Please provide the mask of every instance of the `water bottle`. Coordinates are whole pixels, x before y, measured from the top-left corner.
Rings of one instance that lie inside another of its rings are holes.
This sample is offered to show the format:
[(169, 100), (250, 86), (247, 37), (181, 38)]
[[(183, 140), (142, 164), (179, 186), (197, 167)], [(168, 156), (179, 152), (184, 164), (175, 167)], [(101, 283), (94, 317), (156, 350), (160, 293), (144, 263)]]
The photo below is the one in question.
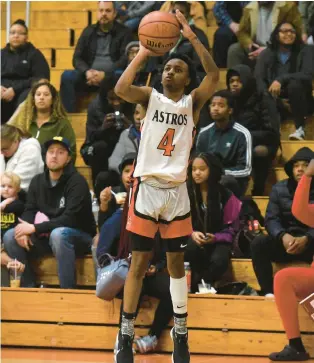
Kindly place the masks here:
[(188, 262), (184, 262), (185, 275), (187, 280), (187, 285), (188, 293), (191, 293), (191, 272), (190, 263)]
[(97, 198), (93, 198), (92, 205), (92, 210), (96, 224), (98, 224), (98, 218), (99, 210), (99, 206)]

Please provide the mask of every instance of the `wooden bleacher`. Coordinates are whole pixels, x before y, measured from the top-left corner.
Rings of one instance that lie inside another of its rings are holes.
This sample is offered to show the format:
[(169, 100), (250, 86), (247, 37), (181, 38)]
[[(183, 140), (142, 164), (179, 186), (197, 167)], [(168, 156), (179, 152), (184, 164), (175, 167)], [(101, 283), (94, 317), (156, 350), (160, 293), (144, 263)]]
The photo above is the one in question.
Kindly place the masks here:
[[(106, 302), (96, 298), (94, 291), (80, 290), (32, 289), (7, 289), (1, 291), (2, 304), (1, 308), (2, 322), (2, 346), (44, 347), (57, 348), (112, 350), (118, 328), (120, 301)], [(254, 355), (266, 356), (271, 352), (282, 348), (286, 343), (286, 337), (274, 301), (259, 297), (196, 295), (189, 295), (189, 346), (192, 353), (235, 355)], [(136, 335), (146, 335), (152, 321), (156, 303), (155, 299), (149, 299), (143, 302), (136, 323)], [(314, 340), (313, 324), (301, 307), (299, 312), (300, 318), (301, 331), (305, 333), (303, 339), (307, 350), (314, 358)], [(163, 332), (157, 351), (171, 352), (173, 347), (169, 334), (170, 327)], [(21, 300), (24, 304), (21, 310)]]
[[(95, 287), (94, 265), (91, 256), (76, 259), (77, 284), (83, 290), (35, 289), (1, 289), (2, 305), (2, 346), (14, 346), (85, 349), (112, 349), (117, 331), (120, 301), (106, 302), (96, 298), (94, 291), (86, 290)], [(189, 295), (189, 306), (190, 349), (192, 353), (264, 356), (283, 347), (286, 343), (286, 337), (274, 301), (266, 300), (262, 297)], [(78, 1), (74, 2), (60, 1), (31, 1), (31, 11), (29, 40), (42, 51), (51, 68), (51, 83), (59, 90), (61, 73), (66, 69), (72, 69), (72, 59), (75, 45), (84, 27), (95, 21), (96, 1)], [(285, 122), (281, 128), (283, 159), (277, 157), (270, 173), (267, 192), (275, 182), (286, 178), (282, 162), (288, 160), (301, 146), (309, 146), (314, 152), (314, 117), (306, 125), (306, 142), (287, 142), (290, 133), (295, 130), (292, 122)], [(251, 259), (232, 259), (231, 266), (220, 282), (244, 281), (254, 288), (260, 289), (253, 270)], [(77, 169), (86, 179), (92, 189), (90, 168), (84, 164), (79, 152), (80, 147), (85, 138), (86, 113), (87, 103), (80, 108), (85, 112), (69, 115), (77, 138)], [(58, 286), (57, 266), (54, 257), (46, 257), (33, 263), (37, 273), (38, 281), (51, 286)], [(156, 301), (148, 298), (141, 308), (137, 323), (137, 334), (141, 335), (146, 333), (152, 320)], [(314, 325), (300, 308), (300, 322), (306, 348), (314, 359)], [(216, 27), (212, 11), (214, 2), (206, 2), (207, 12), (207, 36), (212, 49)], [(25, 1), (11, 2), (12, 8), (11, 22), (19, 18), (25, 18)], [(172, 352), (172, 343), (169, 337), (169, 329), (163, 333), (158, 350), (165, 352)], [(1, 1), (1, 46), (5, 45), (6, 2)], [(254, 197), (263, 215), (265, 215), (268, 197)], [(220, 70), (220, 80), (219, 89), (225, 88), (226, 70)], [(285, 265), (274, 264), (274, 273)]]

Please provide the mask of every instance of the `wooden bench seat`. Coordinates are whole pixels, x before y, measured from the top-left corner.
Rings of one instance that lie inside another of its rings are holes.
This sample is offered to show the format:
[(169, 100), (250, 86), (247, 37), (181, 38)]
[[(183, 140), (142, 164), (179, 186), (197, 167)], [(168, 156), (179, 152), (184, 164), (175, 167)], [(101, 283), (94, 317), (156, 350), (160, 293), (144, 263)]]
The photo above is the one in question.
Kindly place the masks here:
[[(45, 347), (50, 348), (101, 349), (112, 350), (117, 332), (121, 300), (108, 302), (95, 298), (95, 291), (77, 290), (45, 289), (12, 289), (8, 288), (1, 291), (2, 341), (2, 346)], [(236, 355), (255, 355), (266, 356), (271, 352), (282, 348), (286, 343), (286, 338), (281, 321), (274, 302), (260, 297), (228, 296), (215, 296), (207, 295), (189, 295), (189, 315), (188, 322), (190, 351), (194, 353)], [(152, 321), (157, 303), (155, 299), (148, 298), (142, 303), (136, 322), (136, 335), (146, 335)], [(304, 345), (314, 358), (314, 325), (303, 309), (299, 309), (301, 331), (307, 333), (303, 335)], [(171, 352), (173, 347), (169, 334), (170, 327), (163, 332), (157, 351), (166, 352)]]
[[(223, 278), (221, 282), (242, 281), (246, 282), (251, 286), (257, 290), (260, 290), (253, 268), (252, 263), (250, 259), (232, 259), (230, 269)], [(57, 272), (57, 266), (55, 258), (51, 256), (34, 261), (33, 261), (38, 283), (42, 282), (48, 285), (59, 285), (59, 282)], [(95, 286), (95, 274), (93, 261), (91, 255), (88, 255), (82, 258), (77, 258), (76, 263), (76, 268), (77, 282), (78, 286)], [(274, 263), (274, 273), (281, 269), (292, 265)], [(300, 264), (293, 264), (295, 266), (308, 266), (308, 264), (298, 263)]]

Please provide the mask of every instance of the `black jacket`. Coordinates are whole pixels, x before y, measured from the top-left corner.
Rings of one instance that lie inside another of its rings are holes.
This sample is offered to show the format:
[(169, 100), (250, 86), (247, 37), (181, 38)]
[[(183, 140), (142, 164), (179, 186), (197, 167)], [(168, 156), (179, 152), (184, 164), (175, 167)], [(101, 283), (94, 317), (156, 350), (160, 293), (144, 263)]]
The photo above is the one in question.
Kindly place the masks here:
[[(297, 185), (297, 184), (292, 175), (292, 168), (294, 162), (302, 160), (309, 161), (314, 157), (314, 153), (309, 148), (305, 147), (299, 150), (285, 165), (285, 170), (289, 178), (279, 182), (274, 185), (271, 192), (266, 212), (265, 222), (265, 226), (270, 236), (280, 241), (284, 233), (289, 233), (295, 236), (300, 236), (304, 235), (308, 236), (310, 242), (314, 243), (314, 229), (307, 226), (298, 221), (293, 215), (291, 211), (294, 195)], [(314, 203), (314, 184), (313, 182), (310, 191), (310, 203)]]
[[(77, 43), (73, 57), (73, 65), (75, 69), (84, 73), (91, 68), (96, 55), (97, 47), (97, 39), (98, 23), (93, 25), (86, 27), (83, 31)], [(113, 28), (111, 29), (112, 39), (110, 46), (110, 55), (114, 63), (115, 61), (115, 69), (121, 68), (121, 62), (124, 63), (125, 61), (125, 48), (128, 43), (132, 41), (132, 33), (130, 29), (114, 20)]]
[(242, 88), (238, 95), (234, 95), (234, 101), (233, 116), (235, 120), (250, 131), (261, 130), (272, 130), (270, 117), (266, 103), (263, 97), (257, 93), (256, 80), (250, 68), (245, 65), (238, 65), (229, 69), (226, 76), (226, 83), (229, 90), (230, 90), (230, 78), (235, 74), (239, 76), (242, 84)]
[(231, 175), (237, 178), (246, 177), (250, 176), (252, 168), (251, 162), (252, 156), (252, 142), (250, 132), (238, 123), (230, 122), (229, 126), (224, 131), (216, 127), (215, 122), (200, 130), (196, 145), (196, 152), (204, 152), (213, 153), (220, 156), (224, 169), (226, 175)]
[(41, 52), (28, 42), (23, 46), (14, 51), (11, 50), (8, 43), (1, 51), (1, 84), (5, 87), (12, 87), (15, 93), (20, 93), (26, 89), (31, 88), (33, 82), (43, 78), (50, 80), (50, 71), (48, 63)]
[(92, 210), (91, 198), (88, 185), (83, 176), (77, 172), (72, 163), (65, 167), (64, 172), (56, 186), (51, 186), (49, 175), (47, 168), (43, 173), (37, 175), (32, 179), (27, 196), (25, 211), (22, 216), (22, 219), (30, 223), (34, 223), (35, 215), (39, 211), (45, 214), (51, 220), (39, 224), (35, 224), (36, 233), (40, 234), (51, 232), (54, 228), (65, 227), (77, 229), (87, 233), (93, 237), (96, 233), (96, 226)]
[(257, 59), (255, 70), (255, 75), (257, 82), (259, 92), (266, 92), (274, 80), (279, 81), (284, 88), (290, 80), (297, 80), (310, 83), (311, 84), (314, 74), (314, 47), (309, 45), (305, 45), (301, 47), (299, 52), (296, 56), (296, 67), (295, 72), (286, 74), (278, 77), (276, 73), (277, 52), (269, 48), (267, 48), (261, 53)]

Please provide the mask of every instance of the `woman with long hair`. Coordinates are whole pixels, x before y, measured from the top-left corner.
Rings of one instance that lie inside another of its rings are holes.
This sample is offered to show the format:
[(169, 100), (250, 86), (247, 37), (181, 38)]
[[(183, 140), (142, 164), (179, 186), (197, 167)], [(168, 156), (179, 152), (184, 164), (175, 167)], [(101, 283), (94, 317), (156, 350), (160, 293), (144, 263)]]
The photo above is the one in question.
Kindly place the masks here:
[(28, 134), (23, 132), (15, 126), (5, 124), (1, 126), (1, 145), (0, 168), (0, 174), (6, 171), (12, 172), (18, 175), (21, 180), (21, 189), (27, 192), (30, 183), (33, 177), (43, 171), (44, 165), (41, 154), (41, 148), (39, 142)]
[(269, 108), (272, 118), (278, 118), (278, 111), (281, 117), (285, 117), (289, 108), (297, 130), (288, 137), (292, 140), (303, 140), (305, 136), (304, 130), (306, 117), (311, 113), (312, 107), (312, 80), (314, 72), (314, 51), (313, 47), (303, 44), (300, 36), (297, 32), (295, 27), (290, 22), (282, 22), (276, 26), (271, 35), (267, 48), (262, 52), (258, 58), (255, 70), (255, 74), (258, 84), (259, 90), (267, 95)]
[(212, 284), (219, 279), (228, 269), (235, 230), (241, 207), (241, 203), (230, 191), (220, 184), (220, 180), (223, 173), (223, 167), (218, 157), (212, 154), (204, 153), (197, 153), (192, 160), (188, 172), (188, 187), (190, 199), (193, 230), (185, 255), (185, 260), (190, 262), (192, 274), (192, 281), (191, 288), (192, 292), (198, 291), (198, 284), (203, 278), (206, 283)]
[[(310, 268), (289, 268), (281, 270), (276, 274), (274, 282), (274, 289), (277, 307), (281, 317), (289, 342), (282, 351), (270, 354), (269, 358), (274, 361), (302, 361), (309, 360), (310, 356), (306, 351), (301, 338), (298, 315), (298, 302), (304, 299), (314, 292), (314, 261)], [(314, 175), (314, 157), (306, 169), (302, 178), (299, 182), (295, 193), (292, 208), (292, 214), (302, 222), (314, 228), (314, 205), (309, 203), (309, 196), (312, 179)]]
[(61, 102), (59, 93), (52, 84), (46, 81), (42, 81), (35, 84), (32, 88), (25, 102), (21, 107), (17, 114), (8, 123), (15, 126), (24, 132), (29, 132), (32, 136), (38, 140), (41, 145), (56, 136), (61, 136), (66, 138), (70, 141), (73, 158), (75, 162), (76, 152), (76, 140), (74, 131)]

